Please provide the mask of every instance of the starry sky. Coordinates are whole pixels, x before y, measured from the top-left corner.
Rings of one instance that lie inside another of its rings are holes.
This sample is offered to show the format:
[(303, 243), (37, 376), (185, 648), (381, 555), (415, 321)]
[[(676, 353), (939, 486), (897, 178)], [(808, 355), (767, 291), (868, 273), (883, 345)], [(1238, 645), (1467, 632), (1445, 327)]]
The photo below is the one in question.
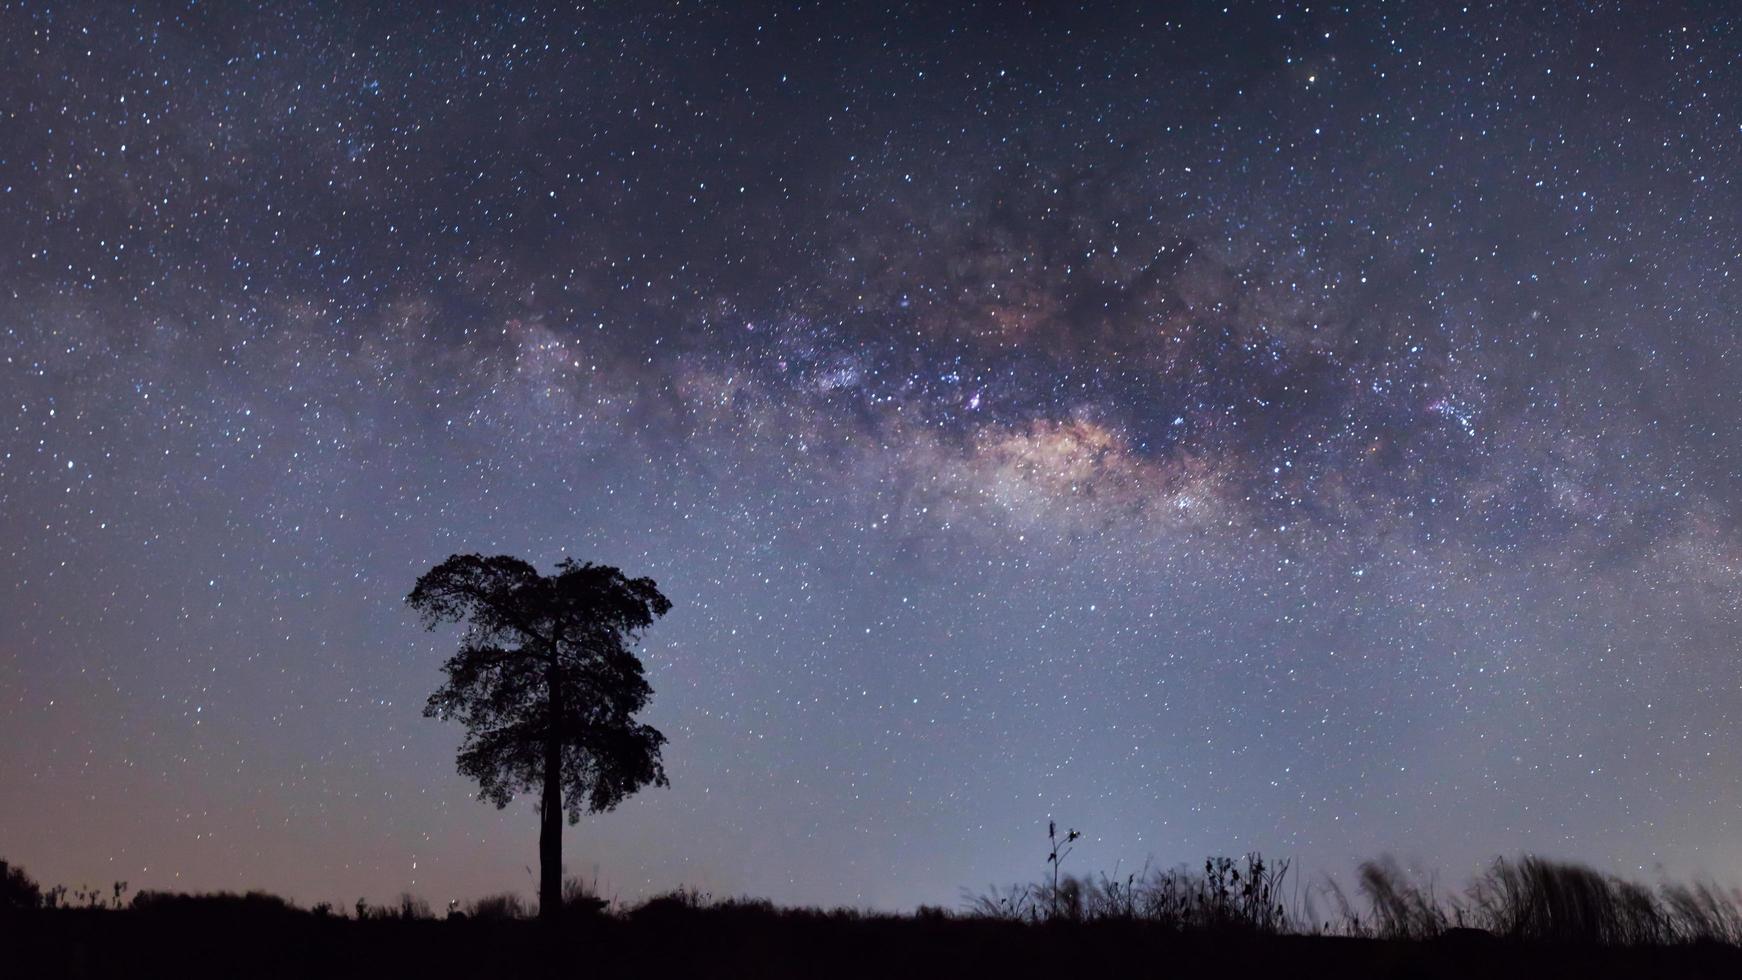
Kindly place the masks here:
[(676, 606), (644, 644), (672, 783), (567, 831), (568, 866), (625, 899), (688, 884), (715, 893), (899, 909), (1042, 873), (1046, 819), (1086, 831), (1065, 869), (1123, 871), (1257, 849), (1337, 874), (1385, 851), (1455, 882), (1491, 855), (1530, 850), (1621, 872), (1742, 876), (1742, 338), (1742, 20), (1728, 3), (1433, 4), (605, 4), (598, 7), (0, 3), (0, 853), (45, 881), (186, 889), (269, 889), (305, 902), (534, 891), (536, 817), (530, 802), (494, 811), (453, 768), (460, 729), (420, 717), (454, 635), (422, 632), (402, 600), (418, 574), (454, 551), (600, 561), (655, 578)]

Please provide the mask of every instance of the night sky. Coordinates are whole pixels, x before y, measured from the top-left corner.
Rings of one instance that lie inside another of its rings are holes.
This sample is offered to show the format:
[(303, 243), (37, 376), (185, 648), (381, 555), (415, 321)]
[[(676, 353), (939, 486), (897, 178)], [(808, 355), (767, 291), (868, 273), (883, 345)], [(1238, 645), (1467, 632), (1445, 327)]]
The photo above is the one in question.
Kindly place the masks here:
[(534, 891), (535, 806), (493, 810), (453, 768), (460, 728), (420, 717), (455, 634), (423, 632), (403, 599), (418, 574), (455, 551), (600, 561), (655, 578), (676, 606), (644, 643), (671, 782), (567, 832), (569, 869), (628, 899), (683, 885), (794, 902), (908, 907), (1043, 873), (1047, 818), (1086, 831), (1065, 869), (1127, 871), (1259, 848), (1325, 874), (1387, 851), (1454, 884), (1492, 855), (1528, 850), (1638, 875), (1742, 876), (1742, 32), (1729, 3), (1437, 4), (946, 5), (501, 7), (89, 4), (0, 4), (0, 853), (48, 883), (274, 891), (304, 902)]

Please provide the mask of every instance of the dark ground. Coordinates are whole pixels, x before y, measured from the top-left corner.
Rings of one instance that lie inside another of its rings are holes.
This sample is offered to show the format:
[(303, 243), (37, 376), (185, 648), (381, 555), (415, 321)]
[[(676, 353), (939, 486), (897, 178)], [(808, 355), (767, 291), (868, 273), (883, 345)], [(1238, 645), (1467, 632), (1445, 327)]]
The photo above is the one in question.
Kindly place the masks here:
[(1486, 980), (1514, 977), (1742, 978), (1742, 949), (1720, 945), (1611, 949), (1514, 943), (1474, 934), (1414, 942), (1327, 937), (1173, 933), (1142, 924), (1113, 923), (1036, 925), (938, 916), (882, 917), (740, 908), (647, 909), (629, 917), (583, 917), (549, 930), (534, 921), (347, 919), (295, 911), (210, 908), (141, 911), (67, 910), (37, 911), (0, 917), (0, 977), (370, 977), (466, 978), (556, 975), (583, 977), (1073, 977), (1480, 977)]

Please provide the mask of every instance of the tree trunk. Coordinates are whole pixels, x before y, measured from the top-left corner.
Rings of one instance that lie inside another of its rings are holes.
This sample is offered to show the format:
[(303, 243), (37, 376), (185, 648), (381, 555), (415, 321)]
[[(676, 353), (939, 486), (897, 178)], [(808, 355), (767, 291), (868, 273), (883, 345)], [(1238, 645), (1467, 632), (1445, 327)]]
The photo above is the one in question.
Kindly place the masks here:
[(540, 917), (547, 920), (553, 919), (560, 910), (562, 890), (562, 825), (563, 809), (561, 804), (559, 763), (553, 766), (550, 761), (551, 752), (546, 752), (546, 769), (541, 806), (541, 824), (539, 840), (540, 868)]
[(551, 712), (551, 717), (545, 740), (539, 848), (540, 858), (540, 918), (552, 922), (560, 912), (562, 900), (562, 822), (564, 813), (561, 782), (561, 740), (557, 722), (561, 708), (554, 669), (549, 680), (548, 696)]

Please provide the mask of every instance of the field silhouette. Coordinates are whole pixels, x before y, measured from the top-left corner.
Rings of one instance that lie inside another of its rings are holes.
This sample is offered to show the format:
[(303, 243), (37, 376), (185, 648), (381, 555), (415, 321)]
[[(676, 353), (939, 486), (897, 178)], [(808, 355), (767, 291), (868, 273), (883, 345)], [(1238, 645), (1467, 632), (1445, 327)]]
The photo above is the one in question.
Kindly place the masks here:
[(124, 900), (125, 887), (44, 890), (17, 867), (0, 866), (5, 975), (55, 977), (459, 977), (544, 975), (670, 977), (1250, 976), (1437, 977), (1731, 977), (1742, 975), (1742, 919), (1736, 894), (1705, 885), (1666, 884), (1654, 889), (1575, 865), (1532, 858), (1498, 861), (1459, 895), (1436, 895), (1385, 860), (1365, 863), (1354, 897), (1322, 884), (1285, 900), (1286, 865), (1253, 856), (1115, 880), (1050, 874), (1039, 883), (967, 896), (958, 910), (923, 907), (909, 914), (777, 907), (768, 902), (680, 890), (625, 907), (605, 901), (569, 878), (560, 912), (538, 916), (519, 894), (489, 896), (439, 912), (411, 894), (390, 904), (303, 908), (266, 893), (190, 895), (145, 891)]

